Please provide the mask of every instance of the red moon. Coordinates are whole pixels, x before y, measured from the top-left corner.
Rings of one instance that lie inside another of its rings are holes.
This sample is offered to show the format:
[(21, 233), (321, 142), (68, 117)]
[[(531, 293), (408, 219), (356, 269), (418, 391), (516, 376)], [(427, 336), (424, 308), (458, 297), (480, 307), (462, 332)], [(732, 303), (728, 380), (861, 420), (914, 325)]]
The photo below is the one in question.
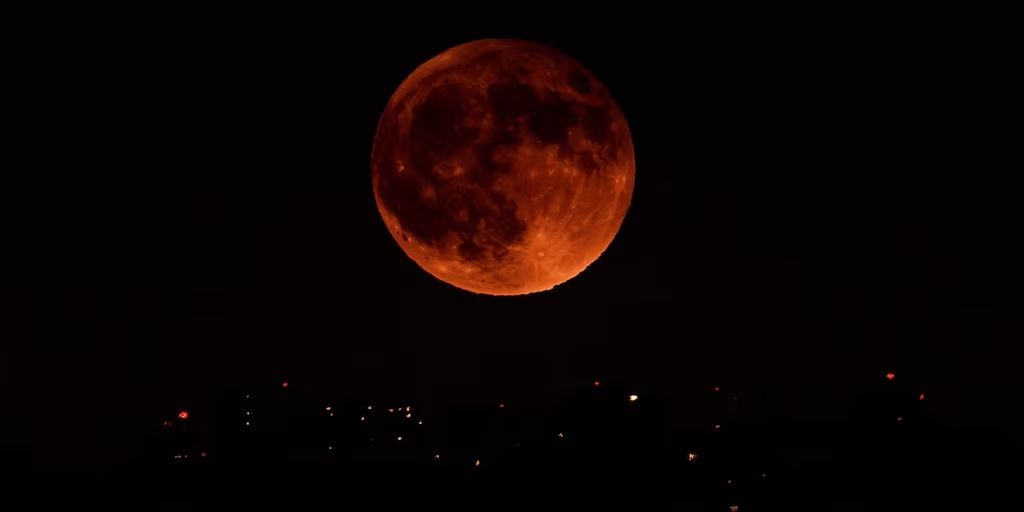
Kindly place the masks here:
[(418, 67), (395, 91), (378, 123), (371, 158), (373, 188), (378, 208), (391, 234), (409, 257), (434, 277), (469, 292), (492, 295), (520, 295), (549, 290), (579, 274), (608, 248), (623, 222), (631, 200), (635, 177), (633, 146), (625, 117), (604, 86), (581, 64), (556, 50), (528, 41), (487, 38), (451, 48)]

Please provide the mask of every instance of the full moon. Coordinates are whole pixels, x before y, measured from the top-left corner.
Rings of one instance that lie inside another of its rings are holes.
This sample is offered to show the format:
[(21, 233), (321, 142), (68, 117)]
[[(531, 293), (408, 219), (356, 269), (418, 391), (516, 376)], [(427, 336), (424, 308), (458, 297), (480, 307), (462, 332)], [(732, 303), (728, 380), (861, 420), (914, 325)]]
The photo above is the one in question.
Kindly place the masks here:
[(395, 91), (378, 123), (371, 157), (372, 181), (377, 206), (390, 232), (405, 253), (423, 269), (440, 280), (467, 291), (491, 295), (520, 295), (549, 290), (580, 274), (607, 249), (620, 228), (630, 204), (635, 178), (633, 146), (625, 117), (604, 86), (579, 62), (555, 50), (532, 42), (503, 39), (485, 39), (451, 48), (418, 67)]

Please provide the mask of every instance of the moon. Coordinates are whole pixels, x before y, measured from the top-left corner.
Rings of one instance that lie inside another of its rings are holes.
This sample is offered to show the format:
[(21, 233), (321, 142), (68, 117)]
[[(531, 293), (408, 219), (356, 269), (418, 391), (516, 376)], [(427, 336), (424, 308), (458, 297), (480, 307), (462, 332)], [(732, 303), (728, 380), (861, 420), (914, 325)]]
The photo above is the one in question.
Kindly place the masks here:
[(616, 236), (629, 208), (635, 180), (634, 146), (623, 114), (608, 92), (589, 70), (567, 55), (536, 43), (509, 39), (483, 39), (451, 48), (416, 68), (391, 97), (378, 123), (371, 157), (372, 181), (377, 207), (390, 232), (407, 256), (435, 278), (467, 291), (496, 296), (521, 295), (549, 290), (575, 277), (600, 257)]

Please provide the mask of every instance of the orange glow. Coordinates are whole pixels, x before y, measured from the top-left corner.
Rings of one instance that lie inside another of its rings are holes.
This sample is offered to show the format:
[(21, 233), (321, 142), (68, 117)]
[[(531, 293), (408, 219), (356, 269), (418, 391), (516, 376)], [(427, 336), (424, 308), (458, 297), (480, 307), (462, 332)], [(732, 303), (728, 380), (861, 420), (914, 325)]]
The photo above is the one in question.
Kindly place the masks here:
[(410, 412), (411, 411), (411, 407), (407, 406), (405, 409), (406, 412)]
[(397, 437), (397, 441), (400, 441), (398, 442), (402, 441), (403, 437), (402, 439), (402, 436), (399, 436)]
[(480, 466), (480, 462), (481, 461), (477, 460), (476, 459), (475, 466)]
[(182, 419), (186, 419), (189, 417), (189, 413), (187, 411), (183, 411), (178, 414), (178, 417)]
[[(521, 295), (549, 290), (581, 273), (605, 251), (616, 235), (629, 207), (635, 180), (634, 147), (625, 117), (602, 84), (582, 65), (558, 51), (529, 42), (506, 39), (484, 39), (451, 48), (416, 68), (393, 94), (379, 120), (370, 157), (374, 197), (383, 222), (405, 254), (433, 277), (469, 292), (491, 295)], [(535, 111), (509, 116), (489, 104), (488, 86), (514, 85), (523, 98), (536, 98)], [(495, 187), (468, 170), (497, 158), (507, 170), (502, 177), (503, 187)], [(426, 155), (434, 144), (444, 144), (449, 154), (442, 172), (436, 163), (412, 163), (411, 155)], [(458, 252), (460, 236), (475, 240), (481, 250), (470, 258)], [(557, 127), (546, 119), (568, 107), (577, 120)], [(434, 108), (447, 113), (439, 127), (430, 124), (432, 118), (414, 112), (434, 112)], [(491, 232), (520, 232), (506, 242), (498, 242)], [(425, 212), (430, 212), (431, 226), (445, 227), (435, 234), (427, 228)], [(432, 132), (432, 139), (414, 135), (422, 128)], [(479, 134), (469, 139), (460, 136), (467, 128)], [(581, 123), (584, 111), (595, 114), (586, 118), (598, 124)], [(467, 199), (456, 200), (457, 191), (468, 191)], [(587, 94), (573, 88), (580, 78)], [(549, 175), (558, 179), (542, 180), (533, 177)], [(462, 219), (466, 212), (479, 222)], [(420, 183), (413, 189), (406, 189), (408, 183)]]
[(691, 454), (688, 454), (688, 461), (694, 461), (697, 459), (697, 455), (693, 453), (689, 453)]
[(924, 400), (925, 398), (925, 394), (920, 394), (919, 396), (919, 400)]
[(894, 373), (888, 373), (886, 376), (887, 379), (889, 380), (893, 380), (895, 377)]
[(282, 387), (283, 387), (287, 388), (289, 384), (288, 382), (284, 382), (282, 383)]
[(407, 413), (405, 416), (407, 419), (410, 418), (411, 418), (411, 414)]
[(328, 406), (324, 409), (327, 411), (331, 411), (332, 408), (329, 406)]
[(637, 395), (634, 394), (629, 396), (629, 401), (632, 402), (636, 402), (638, 399), (638, 395)]
[(734, 505), (732, 506), (730, 506), (730, 512), (737, 512), (738, 510), (738, 506)]

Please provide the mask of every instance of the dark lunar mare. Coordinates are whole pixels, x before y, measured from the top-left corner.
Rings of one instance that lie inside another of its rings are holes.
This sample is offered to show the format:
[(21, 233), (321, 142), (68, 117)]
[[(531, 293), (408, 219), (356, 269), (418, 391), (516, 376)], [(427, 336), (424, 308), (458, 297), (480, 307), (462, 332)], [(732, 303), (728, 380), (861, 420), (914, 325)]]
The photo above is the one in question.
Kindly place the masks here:
[[(444, 76), (459, 76), (460, 69), (450, 69), (427, 76), (422, 86), (432, 88), (425, 100), (413, 108), (407, 141), (402, 142), (397, 121), (389, 120), (375, 164), (380, 177), (378, 189), (381, 198), (402, 225), (404, 240), (409, 236), (438, 249), (450, 233), (460, 240), (457, 253), (465, 260), (481, 264), (500, 264), (510, 254), (506, 248), (523, 241), (529, 225), (518, 213), (515, 201), (493, 187), (499, 177), (513, 172), (510, 164), (494, 159), (497, 150), (507, 148), (514, 153), (520, 142), (520, 119), (532, 138), (545, 145), (559, 145), (561, 157), (572, 157), (579, 170), (585, 173), (599, 172), (600, 166), (592, 153), (575, 151), (569, 144), (569, 130), (578, 127), (599, 146), (608, 142), (608, 118), (604, 109), (564, 100), (554, 93), (540, 96), (535, 88), (514, 79), (489, 85), (484, 100), (494, 117), (493, 128), (486, 133), (465, 124), (466, 118), (478, 113), (470, 112), (472, 96), (480, 93), (463, 85), (445, 80)], [(577, 72), (568, 77), (568, 85), (581, 94), (592, 94), (596, 89), (584, 74)], [(433, 171), (436, 167), (466, 154), (467, 149), (472, 156), (458, 161), (465, 171), (460, 177)], [(397, 164), (381, 166), (384, 157), (397, 157), (405, 168), (398, 173)], [(429, 200), (422, 195), (427, 184), (436, 192), (436, 200)], [(496, 53), (482, 55), (475, 63), (496, 58)]]

